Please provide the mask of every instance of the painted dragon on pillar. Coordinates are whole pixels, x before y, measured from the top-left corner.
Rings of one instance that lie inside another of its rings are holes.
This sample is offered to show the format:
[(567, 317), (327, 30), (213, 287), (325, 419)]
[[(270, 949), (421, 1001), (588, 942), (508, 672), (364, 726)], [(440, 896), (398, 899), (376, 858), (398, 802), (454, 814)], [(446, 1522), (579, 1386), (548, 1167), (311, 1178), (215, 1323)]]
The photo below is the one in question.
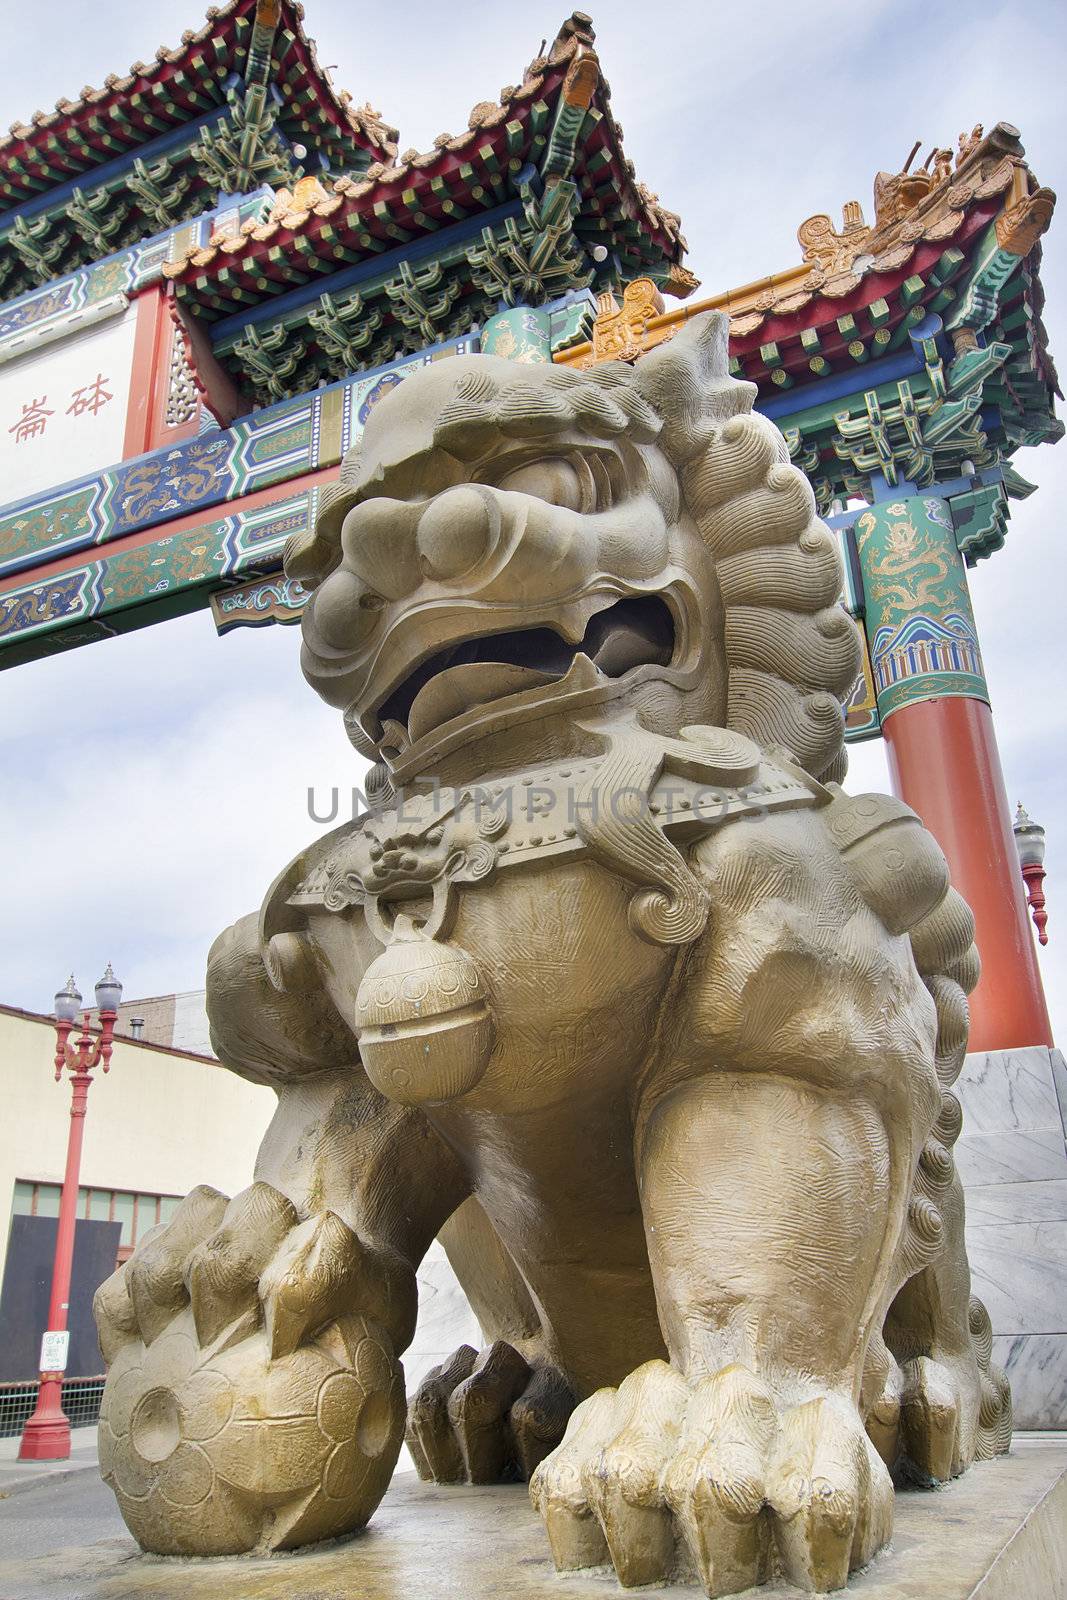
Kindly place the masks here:
[[(97, 1317), (110, 1370), (101, 1418), (101, 1464), (133, 1533), (148, 1551), (205, 1555), (296, 1546), (361, 1528), (380, 1503), (405, 1435), (422, 1476), (448, 1482), (526, 1476), (560, 1570), (611, 1564), (626, 1587), (693, 1577), (716, 1597), (783, 1575), (807, 1590), (839, 1588), (890, 1539), (895, 1482), (939, 1483), (1008, 1447), (1011, 1396), (991, 1361), (989, 1318), (969, 1292), (961, 1186), (953, 1164), (970, 990), (979, 972), (971, 918), (930, 835), (899, 801), (844, 793), (843, 702), (859, 670), (855, 626), (841, 607), (838, 551), (776, 427), (752, 412), (753, 387), (727, 376), (727, 320), (709, 312), (642, 359), (579, 371), (469, 356), (422, 368), (376, 408), (314, 530), (291, 541), (286, 572), (313, 593), (304, 617), (303, 672), (372, 763), (374, 811), (318, 840), (280, 874), (259, 913), (221, 935), (209, 957), (209, 1011), (219, 1060), (279, 1096), (251, 1188), (233, 1199), (201, 1187), (98, 1293)], [(478, 1314), (487, 1347), (457, 1351), (406, 1403), (400, 1359), (416, 1325), (416, 1267), (439, 1234)]]

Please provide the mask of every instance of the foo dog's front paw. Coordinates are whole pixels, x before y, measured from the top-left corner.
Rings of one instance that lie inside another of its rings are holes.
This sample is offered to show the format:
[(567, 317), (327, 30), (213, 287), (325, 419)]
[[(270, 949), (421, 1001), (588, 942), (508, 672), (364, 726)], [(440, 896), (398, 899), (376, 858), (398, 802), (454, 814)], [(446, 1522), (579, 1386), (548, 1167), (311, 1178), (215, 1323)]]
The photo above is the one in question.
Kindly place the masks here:
[(399, 1266), (370, 1253), (335, 1214), (327, 1212), (300, 1223), (290, 1201), (267, 1184), (258, 1183), (231, 1201), (205, 1186), (193, 1191), (175, 1213), (97, 1293), (95, 1308), (102, 1350), (110, 1365), (100, 1416), (100, 1467), (134, 1536), (145, 1549), (162, 1554), (210, 1555), (292, 1547), (351, 1531), (367, 1522), (389, 1483), (404, 1432), (404, 1385), (390, 1330), (406, 1329), (413, 1315), (413, 1288)]
[(510, 1345), (500, 1340), (479, 1355), (466, 1344), (424, 1378), (412, 1400), (408, 1411), (407, 1442), (420, 1476), (426, 1481), (487, 1483), (516, 1478), (529, 1479), (537, 1465), (559, 1444), (575, 1401), (561, 1373), (548, 1363), (532, 1366)]
[(530, 1496), (545, 1520), (557, 1569), (574, 1570), (611, 1561), (624, 1587), (667, 1582), (690, 1562), (709, 1597), (733, 1594), (767, 1580), (774, 1554), (789, 1580), (807, 1591), (843, 1588), (850, 1571), (866, 1563), (891, 1536), (893, 1491), (889, 1474), (865, 1434), (859, 1414), (848, 1402), (828, 1396), (793, 1405), (782, 1404), (763, 1381), (739, 1365), (691, 1383), (662, 1361), (652, 1361), (633, 1372), (617, 1390), (600, 1390), (575, 1410), (561, 1446), (535, 1471)]

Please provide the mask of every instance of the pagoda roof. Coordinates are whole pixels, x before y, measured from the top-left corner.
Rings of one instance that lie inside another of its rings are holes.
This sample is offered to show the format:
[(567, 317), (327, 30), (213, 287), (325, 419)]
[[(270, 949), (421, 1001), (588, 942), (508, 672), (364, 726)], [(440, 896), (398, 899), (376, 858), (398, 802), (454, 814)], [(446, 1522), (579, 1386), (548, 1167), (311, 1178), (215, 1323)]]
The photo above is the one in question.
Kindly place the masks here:
[[(413, 233), (420, 231), (417, 213), (426, 209), (421, 231), (433, 231), (459, 214), (455, 204), (449, 209), (434, 178), (453, 178), (466, 161), (479, 162), (491, 187), (495, 165), (480, 153), (487, 143), (513, 172), (532, 156), (539, 134), (543, 145), (546, 117), (531, 115), (533, 105), (558, 99), (569, 67), (583, 46), (578, 33), (563, 31), (549, 55), (531, 61), (519, 85), (504, 86), (497, 101), (479, 101), (470, 114), (467, 129), (458, 135), (441, 133), (426, 153), (411, 148), (390, 160), (376, 162), (355, 180), (347, 176), (307, 192), (307, 205), (297, 204), (285, 193), (268, 223), (246, 226), (238, 236), (219, 235), (205, 248), (191, 248), (184, 262), (169, 264), (166, 275), (190, 284), (215, 261), (232, 267), (266, 260), (273, 245), (288, 243), (294, 234), (318, 234), (317, 219), (332, 218), (357, 230), (368, 217), (372, 228), (379, 224), (381, 204), (404, 203), (403, 221)], [(634, 255), (660, 253), (668, 261), (679, 260), (686, 249), (679, 217), (661, 205), (658, 196), (636, 179), (634, 166), (622, 152), (623, 131), (610, 109), (610, 86), (601, 76), (592, 99), (593, 116), (582, 158), (575, 163), (577, 177), (584, 178), (592, 212), (636, 223), (628, 249)], [(589, 175), (589, 161), (601, 150), (607, 157)]]
[[(649, 318), (641, 346), (642, 351), (671, 336), (681, 323), (712, 308), (726, 312), (730, 320), (730, 349), (739, 373), (759, 383), (810, 382), (812, 374), (824, 377), (829, 361), (838, 366), (879, 353), (878, 349), (848, 351), (849, 315), (867, 311), (870, 332), (885, 328), (876, 345), (887, 346), (906, 313), (911, 326), (920, 319), (915, 307), (934, 297), (946, 302), (945, 287), (968, 272), (969, 255), (957, 247), (972, 245), (992, 219), (1019, 206), (1030, 219), (1029, 252), (1050, 223), (1056, 195), (1040, 187), (1026, 163), (1017, 130), (1001, 122), (989, 135), (977, 138), (953, 173), (917, 175), (913, 195), (888, 200), (884, 191), (902, 175), (879, 174), (876, 180), (876, 221), (868, 227), (858, 202), (847, 203), (841, 230), (823, 213), (808, 219), (796, 230), (805, 260), (795, 266)], [(605, 357), (606, 319), (601, 319), (600, 338), (570, 349), (559, 359), (580, 366)], [(835, 324), (840, 318), (847, 326), (818, 344), (822, 362), (814, 359), (814, 342), (803, 334)], [(1051, 383), (1057, 381), (1042, 338), (1035, 356)], [(886, 315), (879, 303), (887, 292), (897, 297)]]
[(203, 27), (185, 31), (176, 47), (159, 46), (151, 63), (134, 62), (125, 75), (110, 74), (100, 88), (84, 87), (76, 99), (60, 98), (53, 109), (36, 111), (27, 123), (16, 121), (0, 139), (0, 197), (6, 208), (32, 198), (56, 182), (89, 173), (94, 165), (156, 138), (166, 128), (179, 126), (203, 112), (206, 103), (225, 104), (228, 75), (242, 72), (257, 14), (278, 13), (271, 79), (284, 96), (283, 124), (290, 123), (294, 140), (311, 131), (334, 142), (353, 141), (375, 156), (395, 154), (397, 134), (368, 106), (356, 108), (348, 92), (334, 90), (329, 73), (319, 65), (315, 44), (303, 28), (304, 9), (296, 0), (229, 0), (229, 4), (209, 7)]
[[(1051, 222), (1056, 195), (1041, 186), (1028, 166), (1017, 129), (1001, 122), (986, 136), (979, 127), (961, 138), (959, 151), (932, 150), (925, 169), (876, 175), (874, 223), (868, 226), (858, 201), (846, 204), (840, 229), (824, 213), (804, 220), (797, 231), (803, 262), (750, 284), (668, 311), (651, 283), (632, 282), (621, 305), (606, 295), (588, 341), (557, 351), (555, 360), (582, 367), (607, 359), (632, 360), (672, 335), (691, 317), (715, 308), (729, 315), (730, 372), (757, 385), (759, 407), (783, 428), (794, 460), (808, 472), (824, 515), (840, 500), (872, 495), (872, 472), (893, 482), (940, 483), (1005, 459), (1020, 446), (1058, 440), (1064, 429), (1054, 412), (1059, 386), (1041, 317), (1040, 238)], [(994, 526), (966, 549), (971, 560), (1003, 543), (1002, 506)], [(1018, 498), (1031, 490), (1011, 468), (1003, 474), (1004, 493)]]
[[(375, 162), (362, 173), (329, 179), (306, 178), (292, 189), (282, 188), (267, 219), (214, 233), (206, 245), (191, 244), (184, 257), (165, 266), (177, 299), (198, 319), (212, 324), (216, 353), (224, 359), (243, 349), (245, 326), (302, 331), (305, 343), (288, 391), (352, 369), (352, 350), (332, 365), (306, 328), (322, 295), (360, 281), (364, 300), (381, 297), (381, 332), (358, 365), (375, 365), (401, 350), (463, 333), (501, 301), (548, 299), (595, 280), (599, 266), (586, 252), (599, 248), (604, 277), (621, 283), (646, 274), (674, 294), (688, 294), (697, 283), (681, 264), (686, 247), (678, 217), (638, 180), (623, 147), (623, 133), (611, 110), (609, 86), (601, 74), (589, 17), (575, 12), (548, 51), (530, 62), (520, 83), (475, 106), (462, 133), (442, 133), (425, 153), (412, 149)], [(418, 293), (445, 292), (452, 312), (446, 324), (426, 319), (408, 328), (386, 299), (386, 282), (393, 282), (395, 305), (405, 302), (412, 270), (401, 263), (430, 260), (434, 282), (415, 286)], [(525, 234), (558, 234), (559, 251), (545, 245), (544, 260), (571, 251), (564, 266), (512, 290), (504, 257), (520, 243), (508, 219)], [(494, 249), (494, 236), (502, 250), (497, 276), (486, 262), (479, 286), (477, 254)], [(548, 221), (552, 199), (567, 196), (571, 214)], [(449, 283), (442, 291), (438, 272), (444, 262)]]
[[(308, 146), (324, 171), (351, 172), (396, 155), (396, 132), (369, 106), (357, 107), (347, 93), (336, 90), (303, 26), (303, 8), (294, 0), (233, 0), (209, 10), (203, 28), (186, 31), (175, 48), (159, 47), (151, 63), (135, 62), (124, 76), (110, 75), (99, 88), (85, 87), (76, 99), (62, 99), (0, 135), (0, 237), (6, 262), (1, 288), (5, 298), (214, 206), (220, 189), (234, 193), (264, 181), (295, 180), (304, 170), (292, 146)], [(255, 175), (234, 170), (232, 183), (202, 152), (223, 121), (238, 129), (238, 139), (250, 125), (260, 149)], [(72, 191), (77, 211), (88, 201), (84, 217), (70, 216)]]

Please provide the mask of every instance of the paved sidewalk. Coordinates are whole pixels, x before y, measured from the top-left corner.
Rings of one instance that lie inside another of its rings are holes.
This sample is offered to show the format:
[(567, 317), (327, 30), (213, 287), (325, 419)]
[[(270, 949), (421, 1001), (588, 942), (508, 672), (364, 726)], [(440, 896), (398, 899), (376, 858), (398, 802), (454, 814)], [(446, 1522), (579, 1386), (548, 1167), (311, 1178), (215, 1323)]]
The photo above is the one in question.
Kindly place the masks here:
[(71, 1456), (65, 1460), (40, 1462), (20, 1462), (17, 1458), (21, 1440), (19, 1435), (0, 1439), (0, 1499), (20, 1493), (45, 1481), (56, 1481), (84, 1471), (97, 1471), (98, 1465), (96, 1425), (73, 1429), (71, 1435)]

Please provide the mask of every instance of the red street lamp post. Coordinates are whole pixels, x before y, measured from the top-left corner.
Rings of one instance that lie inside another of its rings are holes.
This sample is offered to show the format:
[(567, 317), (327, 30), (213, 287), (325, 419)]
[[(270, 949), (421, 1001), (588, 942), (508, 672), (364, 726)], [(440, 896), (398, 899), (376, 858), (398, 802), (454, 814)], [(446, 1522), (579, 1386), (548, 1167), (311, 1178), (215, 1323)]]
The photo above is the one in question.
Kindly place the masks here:
[(70, 1458), (70, 1424), (61, 1404), (63, 1375), (67, 1363), (69, 1299), (82, 1148), (88, 1093), (94, 1069), (100, 1064), (105, 1074), (109, 1069), (115, 1021), (122, 990), (109, 962), (104, 975), (94, 988), (100, 1019), (100, 1034), (94, 1038), (89, 1026), (89, 1011), (84, 1012), (81, 1034), (73, 1044), (68, 1042), (82, 999), (71, 975), (65, 988), (55, 996), (56, 1035), (55, 1078), (60, 1082), (65, 1067), (71, 1072), (72, 1098), (66, 1164), (60, 1204), (47, 1328), (42, 1339), (37, 1404), (22, 1433), (19, 1460), (53, 1460)]
[(1043, 886), (1046, 875), (1044, 866), (1045, 850), (1045, 830), (1040, 824), (1033, 821), (1019, 802), (1013, 828), (1028, 902), (1041, 946), (1048, 944), (1046, 901)]

